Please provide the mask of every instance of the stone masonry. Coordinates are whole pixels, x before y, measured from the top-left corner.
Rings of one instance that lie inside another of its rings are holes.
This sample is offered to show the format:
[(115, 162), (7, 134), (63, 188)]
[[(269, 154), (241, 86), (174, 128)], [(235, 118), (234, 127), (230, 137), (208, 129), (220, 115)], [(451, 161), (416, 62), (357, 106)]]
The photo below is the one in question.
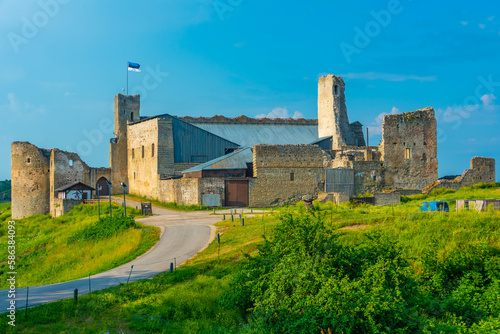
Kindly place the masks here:
[(320, 147), (313, 145), (257, 145), (253, 147), (253, 161), (254, 175), (255, 179), (250, 179), (250, 206), (259, 206), (278, 205), (299, 200), (304, 195), (309, 195), (315, 199), (319, 191), (323, 189), (325, 174), (323, 166), (323, 153)]

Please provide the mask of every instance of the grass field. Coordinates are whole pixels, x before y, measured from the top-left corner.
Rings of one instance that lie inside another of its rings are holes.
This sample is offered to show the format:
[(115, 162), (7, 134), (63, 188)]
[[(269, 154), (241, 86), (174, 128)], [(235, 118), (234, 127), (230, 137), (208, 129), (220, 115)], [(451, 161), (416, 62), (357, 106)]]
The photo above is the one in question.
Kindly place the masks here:
[(246, 217), (244, 227), (239, 220), (216, 223), (221, 238), (220, 252), (216, 241), (173, 273), (160, 274), (152, 279), (122, 285), (80, 297), (77, 305), (70, 299), (30, 309), (27, 318), (19, 317), (16, 329), (8, 328), (5, 320), (0, 326), (1, 332), (46, 333), (266, 333), (294, 332), (301, 333), (500, 333), (500, 211), (480, 212), (420, 213), (417, 208), (422, 200), (445, 199), (453, 204), (456, 199), (487, 198), (500, 198), (500, 188), (478, 187), (452, 192), (441, 190), (425, 198), (419, 195), (405, 198), (405, 203), (391, 207), (372, 207), (347, 203), (337, 206), (315, 202), (316, 213), (309, 214), (302, 203), (252, 218)]
[[(109, 233), (102, 238), (95, 237), (100, 233), (105, 233), (105, 227), (109, 222), (99, 225), (97, 205), (79, 205), (64, 216), (52, 219), (49, 215), (37, 215), (16, 221), (16, 265), (18, 273), (17, 280), (18, 287), (55, 283), (62, 282), (83, 277), (105, 271), (127, 262), (144, 253), (156, 243), (159, 237), (159, 229), (153, 227), (137, 224), (138, 228), (129, 228)], [(7, 223), (2, 223), (0, 230), (0, 256), (2, 260), (0, 264), (0, 277), (4, 278), (7, 271)], [(0, 220), (4, 222), (10, 219), (10, 205), (0, 204)], [(94, 235), (91, 241), (79, 237), (82, 233), (93, 226)], [(123, 208), (113, 205), (112, 212), (114, 217), (121, 217)], [(109, 216), (109, 206), (101, 203), (101, 217)], [(126, 213), (130, 216), (140, 216), (140, 210), (128, 209)], [(7, 282), (2, 279), (0, 288), (6, 288)]]

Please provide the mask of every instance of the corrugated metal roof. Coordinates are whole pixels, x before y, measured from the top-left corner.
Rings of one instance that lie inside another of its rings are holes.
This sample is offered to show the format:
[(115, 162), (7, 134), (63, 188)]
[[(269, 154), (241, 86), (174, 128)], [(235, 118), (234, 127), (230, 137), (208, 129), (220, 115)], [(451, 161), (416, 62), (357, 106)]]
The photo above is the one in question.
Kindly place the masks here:
[(318, 124), (278, 124), (268, 123), (256, 124), (234, 123), (200, 122), (190, 122), (194, 125), (214, 134), (245, 147), (249, 147), (258, 144), (277, 144), (281, 145), (290, 144), (307, 144), (318, 139)]
[(201, 164), (189, 169), (182, 171), (183, 175), (185, 173), (195, 172), (203, 170), (212, 170), (235, 169), (247, 169), (247, 163), (253, 163), (253, 153), (250, 147), (240, 149), (231, 153)]

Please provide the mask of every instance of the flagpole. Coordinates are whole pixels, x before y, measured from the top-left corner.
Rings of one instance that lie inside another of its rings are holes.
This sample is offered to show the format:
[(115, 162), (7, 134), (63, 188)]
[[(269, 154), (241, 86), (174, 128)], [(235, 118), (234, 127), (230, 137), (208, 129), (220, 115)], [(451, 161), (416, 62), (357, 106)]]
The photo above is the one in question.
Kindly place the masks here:
[(128, 71), (129, 73), (128, 66), (128, 61), (127, 64), (127, 96), (128, 94)]

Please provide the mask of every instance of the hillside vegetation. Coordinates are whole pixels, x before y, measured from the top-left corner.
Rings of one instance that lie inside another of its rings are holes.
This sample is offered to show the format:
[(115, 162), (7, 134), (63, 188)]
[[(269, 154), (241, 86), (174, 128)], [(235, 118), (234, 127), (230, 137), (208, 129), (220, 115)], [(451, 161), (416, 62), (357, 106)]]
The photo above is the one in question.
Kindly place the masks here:
[(11, 182), (10, 180), (6, 180), (4, 181), (0, 181), (0, 201), (9, 201), (11, 197)]
[[(113, 219), (106, 218), (109, 214), (109, 206), (101, 203), (101, 220), (98, 220), (98, 214), (97, 205), (79, 205), (65, 215), (57, 218), (50, 218), (50, 215), (38, 215), (16, 220), (16, 268), (18, 273), (16, 281), (18, 287), (29, 286), (62, 282), (83, 277), (105, 271), (127, 262), (145, 252), (155, 244), (159, 237), (159, 229), (134, 222), (132, 219), (121, 218), (123, 208), (113, 205)], [(10, 204), (4, 204), (0, 208), (0, 221), (4, 222), (0, 229), (0, 277), (2, 277), (0, 288), (7, 288), (7, 282), (3, 279), (8, 271), (7, 262), (7, 222), (10, 218)], [(126, 210), (129, 216), (140, 216), (140, 211), (131, 208)]]
[[(500, 198), (500, 188), (482, 185), (457, 191), (438, 190), (425, 198), (421, 195), (405, 198), (405, 203), (392, 207), (373, 207), (348, 203), (339, 206), (314, 202), (316, 212), (307, 211), (302, 203), (252, 218), (246, 217), (244, 227), (238, 219), (233, 222), (229, 219), (216, 224), (221, 235), (220, 255), (216, 240), (193, 259), (173, 273), (163, 273), (151, 279), (111, 288), (80, 298), (77, 305), (72, 299), (32, 308), (28, 317), (19, 322), (17, 330), (30, 333), (176, 333), (500, 333), (500, 211), (479, 212), (419, 213), (418, 206), (422, 200), (445, 198), (453, 204), (457, 198)], [(5, 323), (0, 323), (0, 330), (10, 330)]]

